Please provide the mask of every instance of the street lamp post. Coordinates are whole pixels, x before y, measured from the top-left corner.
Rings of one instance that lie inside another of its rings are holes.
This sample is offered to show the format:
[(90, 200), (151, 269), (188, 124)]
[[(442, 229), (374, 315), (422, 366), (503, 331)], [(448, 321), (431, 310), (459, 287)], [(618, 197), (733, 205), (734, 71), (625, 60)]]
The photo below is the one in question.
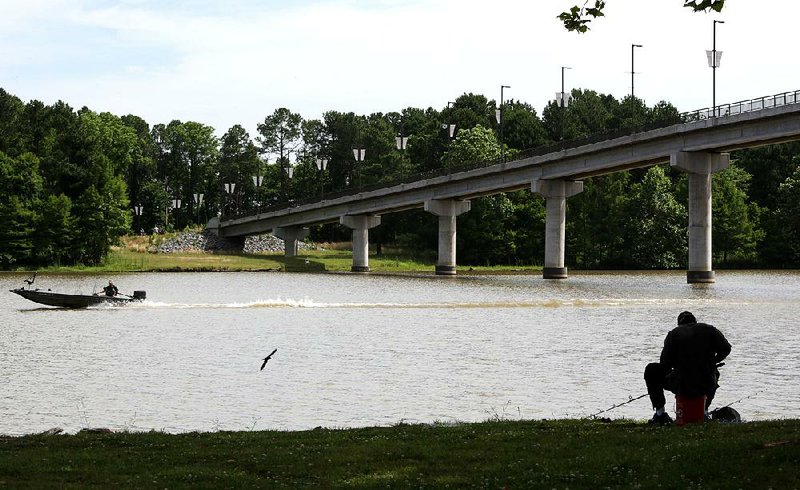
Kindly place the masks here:
[(291, 198), (291, 182), (290, 182), (293, 177), (294, 172), (294, 168), (291, 163), (288, 163), (286, 169), (287, 180), (286, 201), (289, 206), (293, 206), (293, 201)]
[(260, 202), (258, 194), (259, 194), (259, 190), (263, 182), (264, 176), (258, 175), (259, 174), (252, 176), (252, 178), (255, 190), (255, 202), (257, 205), (257, 212), (260, 213), (260, 206), (261, 202)]
[[(252, 176), (252, 178), (255, 190), (255, 204), (257, 205), (258, 213), (260, 213), (260, 208), (262, 201), (260, 194), (260, 187), (262, 186), (265, 176), (261, 174), (261, 169), (262, 163), (260, 159), (256, 167), (256, 175)], [(264, 158), (263, 163), (265, 166), (269, 164), (268, 158)]]
[(561, 66), (561, 92), (559, 93), (560, 105), (563, 109), (564, 108), (568, 107), (569, 98), (566, 94), (565, 89), (565, 70), (572, 69), (571, 67)]
[[(168, 202), (164, 207), (164, 230), (168, 227), (170, 207)], [(165, 175), (164, 180), (164, 191), (166, 195), (172, 194), (172, 191), (167, 181), (167, 177)]]
[(319, 173), (320, 177), (321, 199), (324, 200), (324, 173), (327, 167), (328, 163), (328, 158), (324, 157), (316, 158), (315, 163)]
[(358, 181), (359, 189), (361, 186), (361, 164), (364, 162), (366, 149), (364, 148), (355, 148), (352, 150), (355, 159), (358, 164), (358, 177), (359, 183)]
[(500, 127), (500, 135), (501, 157), (501, 161), (505, 162), (504, 149), (504, 134), (503, 130), (504, 124), (503, 125), (504, 99), (504, 88), (512, 88), (509, 86), (501, 85), (501, 96), (500, 107), (496, 111), (496, 119)]
[(140, 229), (140, 231), (142, 230), (141, 225), (141, 215), (142, 217), (144, 207), (140, 204), (136, 206), (134, 206), (134, 213), (137, 217), (137, 225)]
[(712, 103), (713, 117), (717, 118), (716, 93), (716, 69), (720, 64), (722, 53), (722, 51), (716, 51), (716, 24), (720, 23), (721, 25), (725, 21), (717, 20), (713, 20), (713, 28), (712, 51), (706, 51), (709, 65), (712, 69)]
[[(456, 125), (452, 123), (446, 123), (442, 124), (442, 129), (444, 129), (448, 131), (449, 138), (452, 139), (454, 136)], [(447, 104), (447, 108), (450, 109), (451, 107), (455, 107), (455, 103), (453, 102), (448, 102)]]
[(565, 139), (564, 138), (565, 126), (565, 117), (564, 110), (569, 106), (569, 100), (571, 97), (566, 94), (565, 89), (565, 70), (572, 69), (571, 67), (561, 66), (561, 92), (557, 92), (557, 102), (561, 109), (561, 140)]
[(403, 136), (400, 132), (396, 137), (396, 148), (399, 150), (407, 150), (408, 136)]
[[(407, 149), (408, 141), (409, 137), (402, 134), (403, 133), (398, 133), (395, 139), (396, 145), (397, 150), (401, 151), (405, 151)], [(405, 168), (406, 168), (404, 163), (399, 163), (398, 167), (400, 171), (400, 176), (403, 177), (405, 176)]]
[[(229, 196), (234, 193), (236, 185), (235, 183), (225, 183), (224, 186), (225, 191), (228, 196)], [(230, 206), (227, 207), (230, 208)]]
[(197, 208), (197, 221), (199, 225), (200, 219), (200, 208), (203, 202), (204, 197), (204, 193), (193, 193), (194, 203), (196, 204)]
[(638, 47), (640, 48), (644, 46), (642, 45), (636, 44), (632, 44), (631, 47), (631, 97), (633, 98), (635, 97), (634, 93), (634, 73), (635, 75), (634, 66), (634, 49)]
[(175, 228), (176, 230), (179, 228), (177, 219), (177, 212), (176, 210), (181, 208), (182, 204), (182, 200), (177, 198), (171, 200), (171, 207), (174, 213)]
[[(161, 132), (153, 128), (152, 132), (153, 142), (154, 143), (158, 153), (156, 165), (157, 174), (161, 175), (165, 175), (166, 171), (163, 155), (164, 151), (162, 144), (162, 137)], [(168, 218), (168, 207), (164, 205), (165, 218), (164, 223), (164, 227), (166, 227), (166, 222)], [(164, 176), (164, 189), (168, 194), (167, 181), (167, 177)], [(155, 215), (160, 217), (160, 206), (156, 206)], [(154, 224), (154, 228), (158, 226), (158, 218)]]

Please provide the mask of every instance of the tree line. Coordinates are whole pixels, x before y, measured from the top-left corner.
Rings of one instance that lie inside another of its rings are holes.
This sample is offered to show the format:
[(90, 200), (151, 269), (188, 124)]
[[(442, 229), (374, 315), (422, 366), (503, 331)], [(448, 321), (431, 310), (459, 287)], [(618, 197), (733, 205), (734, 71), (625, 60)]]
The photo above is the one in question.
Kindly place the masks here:
[[(4, 269), (60, 264), (99, 264), (122, 234), (203, 225), (213, 216), (243, 213), (456, 168), (466, 163), (512, 158), (521, 151), (611, 131), (679, 120), (677, 108), (663, 101), (651, 107), (630, 96), (620, 99), (590, 90), (575, 89), (566, 108), (551, 101), (540, 114), (524, 101), (506, 101), (502, 106), (482, 95), (464, 94), (441, 109), (408, 108), (401, 111), (366, 115), (329, 111), (320, 119), (305, 119), (285, 108), (277, 109), (259, 124), (254, 138), (239, 124), (217, 138), (214, 128), (198, 122), (177, 120), (151, 125), (139, 116), (97, 113), (85, 107), (77, 111), (61, 101), (49, 106), (35, 100), (26, 103), (0, 88), (0, 266)], [(687, 260), (687, 177), (665, 165), (586, 179), (583, 192), (567, 200), (567, 264), (583, 268), (684, 268)], [(794, 143), (734, 152), (730, 168), (713, 175), (713, 241), (716, 266), (796, 267), (800, 262), (800, 145)], [(527, 190), (474, 199), (471, 211), (458, 218), (457, 260), (461, 265), (540, 264), (544, 255), (544, 200)], [(370, 241), (414, 252), (435, 252), (439, 221), (420, 209), (385, 215), (380, 226), (370, 231)], [(349, 239), (349, 231), (336, 225), (314, 226), (311, 239), (321, 241)]]

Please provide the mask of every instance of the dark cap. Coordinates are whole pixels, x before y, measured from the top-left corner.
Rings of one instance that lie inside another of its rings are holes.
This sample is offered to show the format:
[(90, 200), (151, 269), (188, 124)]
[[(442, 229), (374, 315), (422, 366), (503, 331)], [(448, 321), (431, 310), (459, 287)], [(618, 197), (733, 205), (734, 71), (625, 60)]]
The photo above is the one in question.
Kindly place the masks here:
[(678, 325), (688, 324), (693, 323), (697, 323), (696, 319), (692, 313), (688, 311), (684, 311), (679, 314), (677, 321)]

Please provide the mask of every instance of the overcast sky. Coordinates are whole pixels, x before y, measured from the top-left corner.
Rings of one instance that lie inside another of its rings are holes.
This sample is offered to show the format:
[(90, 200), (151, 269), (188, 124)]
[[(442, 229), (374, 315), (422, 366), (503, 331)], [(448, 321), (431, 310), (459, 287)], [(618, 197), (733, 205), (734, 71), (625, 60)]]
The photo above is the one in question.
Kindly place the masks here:
[(555, 16), (575, 4), (575, 0), (190, 0), (0, 0), (0, 87), (26, 101), (37, 99), (49, 104), (61, 99), (77, 110), (83, 106), (120, 115), (136, 114), (151, 124), (192, 120), (213, 126), (219, 135), (238, 122), (255, 137), (257, 124), (277, 108), (286, 107), (306, 118), (320, 118), (326, 110), (361, 113), (400, 111), (407, 107), (442, 109), (462, 93), (475, 93), (499, 100), (501, 85), (510, 85), (504, 96), (530, 103), (539, 112), (561, 87), (561, 67), (566, 65), (566, 88), (583, 88), (622, 97), (630, 93), (631, 44), (643, 44), (635, 52), (635, 93), (650, 105), (665, 99), (685, 111), (712, 105), (712, 71), (707, 64), (705, 50), (712, 48), (712, 20), (717, 19), (716, 47), (724, 53), (717, 74), (717, 103), (731, 102), (800, 88), (799, 38), (796, 18), (797, 0), (728, 0), (723, 13), (694, 13), (682, 6), (684, 0), (607, 0), (606, 17), (592, 22), (592, 30), (584, 35), (565, 31)]

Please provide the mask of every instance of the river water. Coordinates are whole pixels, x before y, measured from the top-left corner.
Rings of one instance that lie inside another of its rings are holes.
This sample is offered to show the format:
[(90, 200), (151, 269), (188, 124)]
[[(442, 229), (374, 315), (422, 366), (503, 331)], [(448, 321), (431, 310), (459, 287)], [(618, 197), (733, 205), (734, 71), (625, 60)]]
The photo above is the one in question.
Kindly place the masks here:
[[(665, 336), (681, 310), (692, 310), (698, 319), (721, 328), (733, 346), (714, 406), (732, 403), (746, 420), (797, 418), (800, 338), (800, 272), (720, 271), (715, 285), (686, 285), (684, 273), (573, 273), (567, 281), (552, 281), (529, 275), (443, 277), (278, 273), (142, 273), (111, 276), (122, 292), (148, 291), (144, 304), (71, 310), (40, 306), (6, 291), (24, 284), (22, 274), (0, 274), (0, 365), (0, 434), (27, 434), (59, 426), (70, 433), (88, 427), (135, 430), (191, 431), (337, 428), (414, 423), (583, 417), (646, 393), (642, 375), (645, 364), (657, 359)], [(102, 287), (110, 277), (82, 275), (39, 275), (35, 285), (61, 292), (89, 293)], [(646, 419), (652, 411), (646, 396), (602, 415), (616, 418)], [(278, 350), (262, 372), (261, 362), (274, 348)]]

